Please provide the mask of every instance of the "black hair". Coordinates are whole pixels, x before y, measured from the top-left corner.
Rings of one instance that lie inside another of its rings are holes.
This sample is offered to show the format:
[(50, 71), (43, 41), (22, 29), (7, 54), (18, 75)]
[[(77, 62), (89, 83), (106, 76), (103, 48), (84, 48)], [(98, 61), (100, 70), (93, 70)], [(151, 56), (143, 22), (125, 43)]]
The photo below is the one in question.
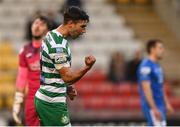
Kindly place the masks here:
[(73, 21), (83, 20), (87, 20), (89, 23), (89, 17), (86, 12), (79, 8), (80, 7), (74, 6), (72, 6), (68, 8), (64, 13), (64, 24), (68, 23), (67, 22), (72, 20)]
[(158, 39), (151, 39), (153, 40), (149, 40), (146, 45), (146, 50), (149, 55), (151, 53), (151, 49), (155, 47), (157, 43), (162, 43), (162, 41)]

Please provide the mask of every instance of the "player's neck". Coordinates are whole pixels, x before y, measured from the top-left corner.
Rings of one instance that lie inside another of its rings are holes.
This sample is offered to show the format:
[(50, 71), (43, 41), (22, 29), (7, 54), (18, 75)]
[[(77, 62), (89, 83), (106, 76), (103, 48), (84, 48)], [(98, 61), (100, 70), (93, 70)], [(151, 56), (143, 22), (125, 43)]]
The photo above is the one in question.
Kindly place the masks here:
[(157, 63), (158, 61), (158, 60), (155, 56), (151, 55), (149, 55), (149, 59), (154, 62)]
[(32, 42), (33, 47), (38, 48), (41, 46), (41, 42), (42, 40), (41, 39), (37, 40), (33, 39)]
[(68, 35), (68, 31), (65, 25), (63, 25), (59, 26), (56, 30), (61, 34), (62, 34), (62, 35), (65, 39)]

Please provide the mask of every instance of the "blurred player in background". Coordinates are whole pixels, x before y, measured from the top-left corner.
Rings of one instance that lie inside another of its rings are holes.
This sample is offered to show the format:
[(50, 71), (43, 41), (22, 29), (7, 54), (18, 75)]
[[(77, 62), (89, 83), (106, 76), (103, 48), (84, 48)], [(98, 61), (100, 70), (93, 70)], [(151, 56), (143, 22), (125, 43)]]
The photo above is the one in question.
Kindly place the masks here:
[(173, 109), (169, 102), (166, 94), (164, 88), (164, 82), (163, 71), (159, 63), (160, 60), (162, 59), (164, 51), (164, 48), (161, 40), (149, 40), (146, 47), (147, 48), (148, 58), (145, 58), (141, 63), (138, 70), (138, 78), (139, 82), (141, 99), (142, 109), (145, 117), (147, 121), (149, 126), (165, 126), (166, 124), (166, 119), (167, 113), (173, 113)]
[(63, 24), (56, 29), (48, 32), (45, 38), (42, 43), (41, 58), (41, 80), (40, 89), (36, 92), (35, 99), (35, 105), (37, 113), (40, 119), (40, 124), (47, 126), (63, 126), (70, 125), (69, 113), (67, 108), (66, 99), (67, 87), (78, 81), (82, 77), (89, 71), (95, 62), (95, 57), (91, 56), (87, 56), (85, 59), (85, 65), (80, 69), (74, 72), (71, 67), (71, 53), (70, 49), (69, 44), (66, 39), (68, 37), (76, 38), (86, 32), (86, 26), (89, 21), (89, 17), (84, 11), (77, 7), (71, 7), (65, 11)]
[(27, 95), (25, 101), (25, 109), (24, 113), (25, 119), (25, 124), (29, 126), (34, 126), (39, 125), (39, 120), (34, 107), (34, 96), (36, 92), (40, 85), (40, 48), (42, 39), (48, 31), (49, 25), (48, 19), (43, 16), (41, 16), (36, 18), (33, 22), (31, 27), (32, 37), (32, 41), (24, 46), (21, 50), (19, 56), (19, 65), (17, 78), (16, 85), (16, 90), (14, 103), (13, 108), (13, 118), (17, 124), (22, 124), (22, 121), (19, 116), (20, 111), (22, 107), (22, 104), (24, 100), (25, 96), (25, 89), (27, 84), (28, 90)]

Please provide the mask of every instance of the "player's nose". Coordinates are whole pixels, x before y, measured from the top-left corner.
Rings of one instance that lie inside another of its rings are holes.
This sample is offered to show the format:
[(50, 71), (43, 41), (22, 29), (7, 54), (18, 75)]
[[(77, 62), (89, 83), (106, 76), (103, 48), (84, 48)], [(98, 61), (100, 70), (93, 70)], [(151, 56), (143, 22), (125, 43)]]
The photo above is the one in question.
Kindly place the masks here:
[(82, 34), (86, 33), (86, 32), (85, 28), (83, 31), (82, 29)]

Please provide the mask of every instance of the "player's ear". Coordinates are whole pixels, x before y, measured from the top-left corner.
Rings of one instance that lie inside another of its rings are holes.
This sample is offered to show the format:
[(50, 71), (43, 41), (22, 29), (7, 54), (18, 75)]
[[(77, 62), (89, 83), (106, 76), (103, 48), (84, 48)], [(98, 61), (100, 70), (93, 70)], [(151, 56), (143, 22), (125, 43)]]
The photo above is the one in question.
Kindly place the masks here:
[(69, 21), (67, 22), (69, 23), (67, 23), (69, 27), (70, 28), (74, 27), (75, 23), (71, 20)]

